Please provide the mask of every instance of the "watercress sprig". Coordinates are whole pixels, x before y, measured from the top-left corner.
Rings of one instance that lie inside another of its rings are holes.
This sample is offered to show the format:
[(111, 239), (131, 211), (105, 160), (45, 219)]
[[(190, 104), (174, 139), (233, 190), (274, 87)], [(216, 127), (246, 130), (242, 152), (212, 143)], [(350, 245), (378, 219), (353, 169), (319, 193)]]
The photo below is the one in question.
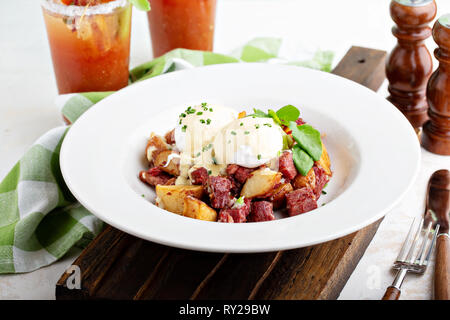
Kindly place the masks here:
[(292, 150), (294, 165), (301, 175), (306, 176), (313, 166), (314, 162), (312, 158), (297, 144), (293, 146)]
[(310, 155), (314, 161), (320, 160), (322, 153), (322, 144), (321, 139), (320, 132), (315, 129), (311, 126), (306, 124), (299, 126), (293, 121), (289, 123), (289, 128), (292, 132), (292, 136), (296, 142), (300, 145), (300, 147)]
[(297, 143), (292, 149), (293, 154), (293, 158), (294, 164), (297, 170), (305, 177), (311, 169), (315, 161), (320, 160), (322, 153), (322, 145), (320, 133), (310, 125), (304, 124), (299, 126), (293, 121), (289, 123), (289, 128), (292, 132), (292, 137)]
[(300, 111), (294, 106), (290, 105), (286, 105), (278, 110), (276, 113), (277, 116), (283, 124), (287, 126), (291, 121), (295, 121), (299, 118), (300, 114)]
[(274, 122), (280, 125), (288, 126), (289, 122), (294, 121), (298, 119), (300, 115), (300, 111), (294, 106), (290, 105), (286, 105), (275, 112), (275, 111), (269, 108), (268, 113), (258, 109), (253, 109), (254, 113), (248, 116), (264, 118), (273, 118)]
[[(297, 170), (305, 177), (314, 165), (314, 161), (320, 160), (322, 153), (322, 145), (320, 132), (311, 126), (306, 124), (301, 125), (297, 125), (297, 121), (300, 116), (300, 112), (294, 105), (287, 105), (276, 111), (269, 109), (267, 113), (258, 109), (253, 109), (254, 113), (248, 116), (264, 118), (272, 118), (275, 123), (281, 126), (289, 127), (292, 135), (286, 134), (283, 137), (283, 149), (292, 149), (293, 155), (293, 160)], [(294, 146), (294, 141), (297, 143)]]

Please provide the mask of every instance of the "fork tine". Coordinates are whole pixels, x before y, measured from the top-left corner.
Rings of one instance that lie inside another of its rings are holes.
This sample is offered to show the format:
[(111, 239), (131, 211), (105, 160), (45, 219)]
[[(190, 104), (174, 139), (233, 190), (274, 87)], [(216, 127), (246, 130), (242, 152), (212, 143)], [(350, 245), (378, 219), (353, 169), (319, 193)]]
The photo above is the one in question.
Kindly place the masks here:
[(441, 225), (437, 224), (435, 229), (434, 232), (433, 238), (429, 248), (425, 259), (421, 265), (427, 266), (428, 263), (434, 247), (436, 242), (437, 236), (439, 233), (440, 226)]
[(409, 251), (406, 260), (408, 263), (413, 263), (414, 261), (414, 254), (418, 240), (419, 240), (422, 229), (423, 221), (423, 219), (421, 219), (417, 227), (415, 234), (414, 239), (412, 243)]
[(427, 249), (430, 241), (430, 237), (429, 237), (432, 225), (432, 221), (431, 220), (428, 224), (423, 240), (420, 250), (415, 261), (419, 263), (421, 266), (425, 258), (425, 249)]
[(413, 235), (414, 226), (417, 218), (414, 218), (413, 222), (412, 222), (408, 233), (404, 241), (401, 249), (397, 257), (397, 261), (404, 262), (406, 262), (405, 261), (409, 246), (408, 245)]

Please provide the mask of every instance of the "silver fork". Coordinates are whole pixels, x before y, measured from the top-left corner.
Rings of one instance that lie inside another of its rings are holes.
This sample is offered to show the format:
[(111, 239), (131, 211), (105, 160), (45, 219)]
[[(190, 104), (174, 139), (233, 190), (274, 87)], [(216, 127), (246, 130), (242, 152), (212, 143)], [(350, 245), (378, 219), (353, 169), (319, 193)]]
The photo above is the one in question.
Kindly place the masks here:
[(431, 221), (425, 226), (423, 217), (418, 223), (416, 221), (420, 219), (415, 218), (412, 223), (409, 231), (397, 258), (394, 263), (393, 268), (398, 271), (396, 276), (391, 286), (388, 287), (382, 300), (398, 300), (401, 292), (401, 286), (406, 275), (410, 272), (422, 275), (424, 274), (428, 265), (431, 254), (435, 245), (439, 229), (439, 224), (433, 230)]

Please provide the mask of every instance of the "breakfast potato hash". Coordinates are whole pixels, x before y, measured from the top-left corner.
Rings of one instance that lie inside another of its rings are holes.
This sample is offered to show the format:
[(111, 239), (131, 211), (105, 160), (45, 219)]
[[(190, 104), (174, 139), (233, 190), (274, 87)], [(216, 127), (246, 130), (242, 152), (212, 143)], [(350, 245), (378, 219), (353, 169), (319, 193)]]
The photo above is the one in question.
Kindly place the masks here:
[(139, 177), (142, 181), (156, 189), (156, 205), (168, 211), (194, 219), (232, 223), (255, 222), (275, 220), (273, 210), (281, 210), (291, 217), (317, 208), (317, 202), (332, 175), (330, 159), (319, 132), (300, 118), (300, 111), (292, 105), (285, 106), (276, 111), (270, 109), (266, 112), (254, 108), (254, 113), (248, 115), (244, 112), (237, 113), (232, 109), (202, 103), (194, 107), (189, 107), (179, 115), (175, 128), (169, 131), (163, 136), (151, 133), (145, 151), (150, 169), (140, 172)]

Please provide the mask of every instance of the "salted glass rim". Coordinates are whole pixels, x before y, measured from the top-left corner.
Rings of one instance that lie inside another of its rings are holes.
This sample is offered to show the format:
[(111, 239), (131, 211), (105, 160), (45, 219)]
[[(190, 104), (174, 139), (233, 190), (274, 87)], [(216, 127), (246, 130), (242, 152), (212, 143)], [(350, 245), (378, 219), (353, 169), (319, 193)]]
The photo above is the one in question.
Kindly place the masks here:
[(438, 19), (439, 22), (443, 27), (450, 28), (450, 13), (448, 14), (446, 14), (442, 16)]
[(394, 1), (402, 5), (414, 7), (424, 6), (429, 4), (430, 3), (434, 1), (432, 0), (396, 0)]
[(128, 0), (116, 0), (106, 3), (98, 4), (93, 6), (85, 7), (87, 6), (65, 5), (60, 3), (56, 3), (51, 0), (41, 0), (41, 6), (48, 11), (66, 16), (78, 16), (87, 15), (106, 14), (113, 13), (115, 9), (124, 7), (128, 4)]

